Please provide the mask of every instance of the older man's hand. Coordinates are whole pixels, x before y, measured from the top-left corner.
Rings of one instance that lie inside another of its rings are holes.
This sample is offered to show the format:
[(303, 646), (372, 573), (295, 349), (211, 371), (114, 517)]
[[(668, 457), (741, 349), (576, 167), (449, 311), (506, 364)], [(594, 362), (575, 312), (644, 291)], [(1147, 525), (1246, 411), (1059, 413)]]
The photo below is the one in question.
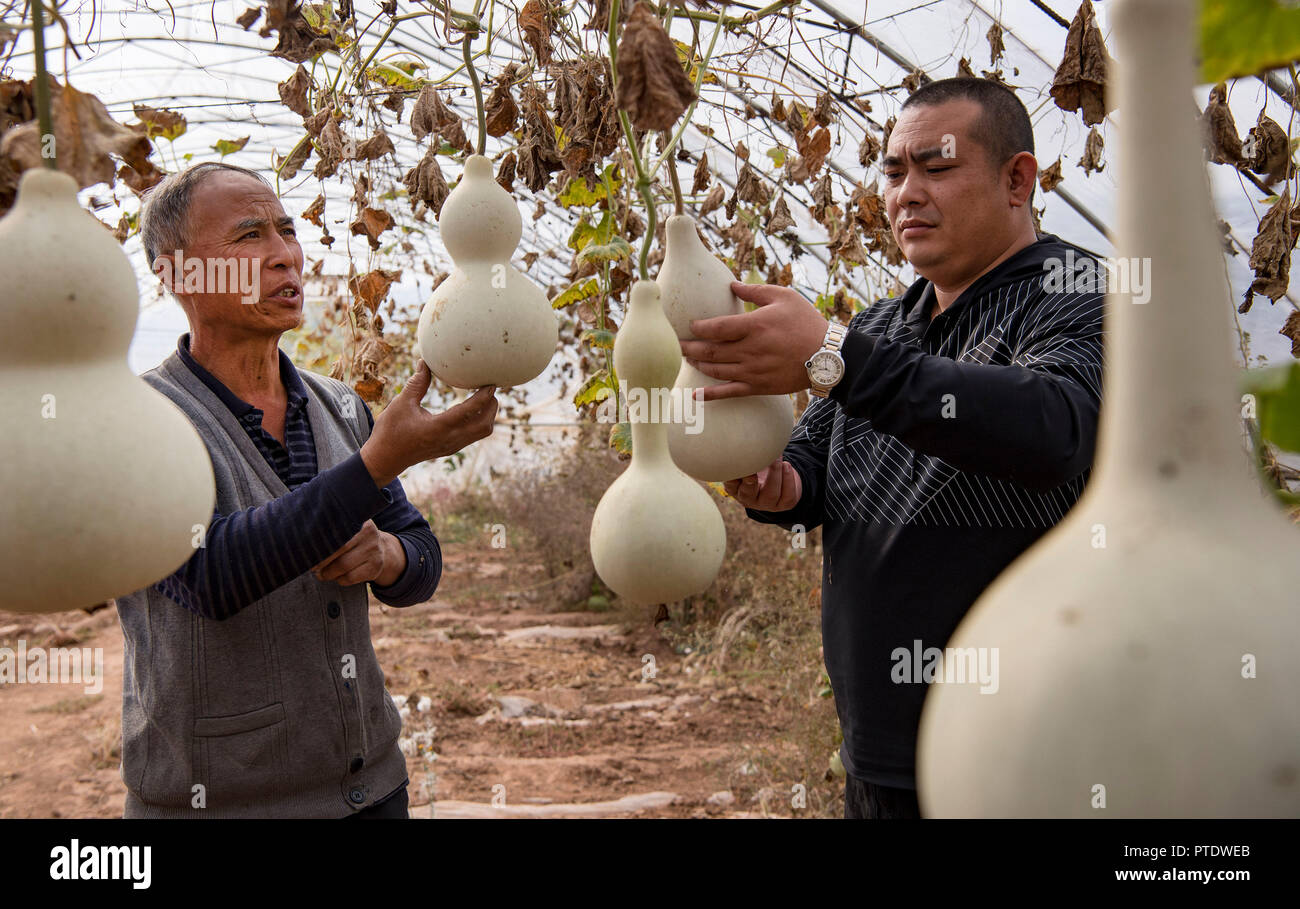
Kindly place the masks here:
[(804, 297), (792, 288), (770, 285), (750, 285), (734, 281), (730, 287), (736, 296), (759, 306), (754, 312), (692, 321), (691, 330), (695, 340), (680, 341), (683, 356), (700, 372), (725, 382), (701, 390), (699, 397), (704, 401), (742, 396), (791, 393), (809, 387), (810, 382), (804, 363), (823, 345), (828, 325), (826, 318)]
[(367, 520), (357, 534), (334, 553), (313, 568), (313, 574), (322, 581), (332, 581), (345, 586), (371, 581), (382, 587), (392, 586), (401, 576), (406, 567), (405, 549), (395, 536), (379, 530), (372, 520)]
[(780, 512), (794, 508), (800, 501), (802, 494), (801, 478), (793, 466), (780, 458), (754, 475), (724, 482), (724, 489), (744, 507), (769, 512)]

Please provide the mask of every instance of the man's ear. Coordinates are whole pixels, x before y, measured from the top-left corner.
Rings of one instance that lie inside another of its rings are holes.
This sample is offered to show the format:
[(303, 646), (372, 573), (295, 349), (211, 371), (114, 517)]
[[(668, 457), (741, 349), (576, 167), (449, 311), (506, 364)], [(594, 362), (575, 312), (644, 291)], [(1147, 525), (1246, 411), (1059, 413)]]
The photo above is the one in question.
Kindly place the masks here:
[(1018, 153), (1003, 166), (1010, 195), (1010, 204), (1014, 207), (1019, 207), (1027, 204), (1038, 178), (1038, 167), (1036, 159), (1032, 153), (1025, 151)]
[(165, 255), (158, 255), (152, 263), (152, 270), (166, 290), (174, 295), (176, 294), (176, 282), (183, 277), (174, 273), (174, 267), (175, 263), (173, 257)]

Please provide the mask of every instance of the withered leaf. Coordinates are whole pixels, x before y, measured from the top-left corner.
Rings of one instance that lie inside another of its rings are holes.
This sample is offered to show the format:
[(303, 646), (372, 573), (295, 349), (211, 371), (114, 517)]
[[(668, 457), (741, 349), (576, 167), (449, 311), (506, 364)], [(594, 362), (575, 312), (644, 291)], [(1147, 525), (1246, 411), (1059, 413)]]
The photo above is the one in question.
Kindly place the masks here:
[(566, 172), (571, 176), (590, 176), (593, 181), (598, 180), (591, 163), (607, 156), (617, 148), (622, 133), (606, 67), (602, 60), (589, 58), (552, 66), (550, 71), (554, 81), (554, 105), (557, 122), (566, 138), (566, 146), (561, 154)]
[(1085, 173), (1100, 172), (1104, 169), (1105, 165), (1102, 159), (1104, 144), (1103, 138), (1095, 126), (1091, 128), (1085, 143), (1084, 153), (1077, 165), (1084, 169)]
[[(273, 30), (278, 30), (278, 42), (271, 54), (298, 64), (312, 59), (325, 52), (338, 49), (331, 37), (313, 30), (302, 14), (300, 6), (272, 2), (268, 4), (268, 23), (259, 32), (264, 38)], [(280, 12), (278, 25), (276, 11)]]
[(882, 148), (888, 149), (889, 139), (896, 124), (897, 118), (892, 116), (887, 119), (883, 129)]
[(371, 248), (375, 250), (379, 249), (380, 245), (378, 238), (382, 233), (393, 226), (395, 222), (391, 215), (386, 210), (371, 208), (366, 208), (350, 226), (351, 233), (355, 235), (363, 235), (368, 238)]
[(724, 209), (727, 219), (735, 219), (738, 202), (738, 195), (734, 192), (726, 201)]
[(775, 235), (796, 225), (790, 211), (783, 195), (777, 202), (764, 228), (767, 235)]
[(384, 130), (380, 128), (376, 134), (357, 145), (354, 159), (359, 161), (376, 160), (386, 154), (395, 154), (395, 148)]
[(618, 83), (617, 88), (617, 106), (628, 112), (635, 128), (651, 130), (665, 130), (670, 128), (696, 96), (693, 86), (682, 67), (675, 47), (648, 3), (641, 0), (634, 8), (624, 29), (617, 56)]
[(417, 142), (433, 132), (456, 148), (465, 148), (467, 143), (461, 118), (444, 104), (440, 94), (432, 84), (425, 84), (416, 100), (411, 113), (410, 125)]
[(805, 183), (810, 177), (806, 160), (802, 157), (797, 155), (788, 155), (786, 159), (785, 172), (785, 177), (788, 182), (795, 183)]
[[(591, 0), (590, 4), (593, 9), (591, 17), (583, 28), (587, 30), (594, 30), (602, 32), (608, 32), (610, 16), (610, 0)], [(630, 12), (630, 5), (626, 3), (621, 3), (619, 16), (620, 24), (626, 21)]]
[(828, 172), (817, 183), (812, 194), (813, 202), (812, 213), (815, 220), (825, 224), (828, 210), (833, 206), (832, 189), (832, 181)]
[[(145, 135), (114, 120), (104, 105), (93, 94), (80, 92), (70, 85), (61, 86), (49, 76), (51, 116), (54, 130), (54, 145), (58, 169), (74, 178), (81, 188), (102, 182), (113, 183), (118, 170), (111, 156), (118, 156), (146, 182), (161, 179), (161, 172), (147, 159), (153, 148)], [(11, 159), (15, 173), (43, 165), (39, 127), (36, 120), (8, 129), (0, 141), (0, 154)]]
[(858, 149), (858, 156), (860, 163), (863, 167), (869, 167), (876, 159), (879, 155), (881, 148), (880, 141), (876, 139), (869, 129), (864, 132), (864, 137)]
[[(851, 194), (849, 203), (852, 216), (862, 230), (869, 236), (881, 231), (889, 231), (890, 227), (883, 197), (879, 194), (875, 181), (867, 188), (856, 186)], [(880, 247), (872, 246), (873, 250)]]
[(321, 193), (316, 198), (301, 215), (302, 218), (318, 227), (324, 227), (322, 220), (325, 208), (325, 197)]
[(293, 75), (277, 85), (281, 100), (289, 109), (305, 118), (310, 116), (311, 112), (307, 97), (308, 91), (312, 84), (310, 77), (302, 66), (298, 65)]
[(369, 177), (365, 173), (361, 173), (358, 177), (354, 187), (354, 191), (350, 200), (358, 209), (363, 209), (370, 206), (370, 194), (372, 187)]
[(900, 85), (907, 90), (909, 95), (915, 92), (921, 86), (923, 79), (923, 74), (918, 70), (914, 70), (903, 78)]
[(1059, 157), (1054, 164), (1047, 168), (1039, 171), (1039, 182), (1041, 187), (1044, 192), (1051, 192), (1063, 180), (1061, 159)]
[(1061, 109), (1068, 111), (1080, 111), (1085, 124), (1090, 126), (1101, 122), (1113, 106), (1108, 106), (1106, 96), (1106, 81), (1112, 62), (1104, 43), (1090, 0), (1083, 0), (1068, 31), (1062, 61), (1055, 74), (1050, 94)]
[(700, 213), (704, 216), (722, 206), (725, 198), (725, 191), (721, 183), (715, 183), (706, 196), (701, 206)]
[(700, 159), (694, 172), (691, 194), (696, 194), (702, 191), (708, 187), (711, 180), (711, 176), (707, 162), (707, 152), (701, 152)]
[(958, 76), (964, 77), (975, 78), (976, 74), (972, 68), (969, 59), (963, 56), (958, 63)]
[(242, 29), (246, 31), (260, 18), (262, 11), (260, 7), (253, 7), (244, 11), (235, 21)]
[(734, 151), (735, 155), (742, 160), (748, 161), (750, 154), (747, 147), (743, 141), (738, 141), (735, 146)]
[(449, 192), (449, 188), (439, 164), (435, 150), (431, 147), (418, 164), (404, 175), (403, 182), (408, 192), (411, 208), (415, 209), (421, 200), (438, 216)]
[(502, 160), (497, 172), (496, 181), (508, 192), (513, 194), (514, 190), (514, 182), (517, 164), (515, 152), (510, 151)]
[(823, 127), (811, 133), (802, 132), (795, 135), (797, 150), (805, 162), (810, 177), (815, 177), (819, 172), (831, 148), (831, 138), (829, 130)]
[(1264, 176), (1264, 182), (1269, 185), (1290, 177), (1293, 170), (1291, 162), (1289, 141), (1286, 132), (1261, 109), (1256, 126), (1248, 132), (1246, 141), (1243, 145), (1243, 154), (1249, 158), (1247, 166), (1252, 172)]
[(520, 97), (524, 123), (524, 137), (518, 148), (517, 166), (519, 175), (532, 192), (537, 192), (545, 187), (550, 178), (550, 174), (564, 168), (564, 162), (559, 153), (554, 125), (546, 110), (546, 93), (533, 83), (527, 83), (521, 89)]
[(277, 164), (281, 179), (292, 179), (307, 160), (312, 150), (312, 144), (304, 138), (299, 140), (291, 150), (287, 157)]
[(774, 88), (772, 94), (770, 106), (771, 110), (770, 117), (776, 121), (784, 121), (787, 115), (784, 101), (777, 93)]
[(376, 269), (363, 274), (351, 276), (348, 280), (348, 289), (371, 313), (375, 313), (386, 297), (392, 284), (401, 278), (401, 270), (392, 271), (381, 269)]
[(770, 201), (771, 193), (748, 162), (746, 161), (739, 174), (736, 186), (736, 196), (742, 201), (749, 202), (760, 208), (764, 206)]
[(834, 257), (851, 264), (860, 265), (867, 262), (867, 253), (860, 240), (855, 223), (852, 219), (846, 219), (828, 248)]
[(1235, 166), (1243, 164), (1242, 145), (1232, 112), (1226, 100), (1227, 89), (1225, 83), (1221, 82), (1211, 90), (1206, 108), (1202, 115), (1202, 121), (1209, 160), (1215, 163), (1225, 163)]
[(518, 24), (526, 42), (532, 50), (535, 58), (540, 64), (545, 65), (551, 62), (552, 55), (548, 4), (540, 0), (528, 0), (518, 15)]
[(773, 285), (789, 287), (793, 282), (792, 264), (788, 262), (779, 268), (774, 262), (769, 269), (765, 279), (766, 283)]
[(498, 138), (513, 130), (519, 114), (517, 106), (505, 80), (499, 80), (486, 104), (486, 128), (488, 135)]
[(990, 49), (990, 65), (994, 65), (1001, 59), (1005, 52), (1005, 47), (1003, 41), (1003, 30), (999, 24), (995, 22), (990, 26), (986, 36)]
[(0, 83), (0, 136), (13, 126), (37, 119), (33, 90), (33, 81), (5, 80)]
[(813, 119), (819, 124), (824, 127), (829, 126), (833, 120), (834, 114), (830, 92), (825, 92), (818, 95), (817, 101), (813, 113)]
[(337, 120), (331, 116), (327, 117), (316, 138), (316, 145), (319, 156), (319, 160), (313, 172), (314, 176), (320, 179), (333, 175), (336, 171), (338, 166), (344, 159), (345, 143)]
[(1291, 340), (1291, 352), (1293, 357), (1300, 358), (1300, 311), (1293, 310), (1289, 315), (1279, 333), (1287, 337)]
[(175, 112), (163, 109), (156, 109), (143, 105), (137, 104), (133, 106), (133, 111), (145, 127), (144, 132), (150, 139), (159, 138), (174, 140), (185, 133), (187, 129), (187, 123), (183, 116)]
[(1260, 221), (1257, 234), (1253, 241), (1249, 264), (1255, 275), (1250, 288), (1250, 292), (1266, 296), (1275, 301), (1285, 293), (1288, 287), (1291, 253), (1297, 245), (1297, 229), (1293, 220), (1288, 187)]

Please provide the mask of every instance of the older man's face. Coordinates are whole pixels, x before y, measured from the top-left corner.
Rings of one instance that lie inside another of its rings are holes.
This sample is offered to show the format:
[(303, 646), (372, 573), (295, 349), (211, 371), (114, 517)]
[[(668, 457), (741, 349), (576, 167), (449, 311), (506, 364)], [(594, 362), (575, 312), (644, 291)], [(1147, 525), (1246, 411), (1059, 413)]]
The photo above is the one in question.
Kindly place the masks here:
[(970, 138), (970, 127), (980, 112), (978, 103), (965, 99), (905, 109), (892, 131), (881, 167), (885, 175), (884, 198), (893, 233), (903, 253), (921, 275), (942, 287), (957, 286), (977, 275), (1004, 250), (1009, 235), (1014, 232), (1010, 185), (1010, 162), (1000, 168), (989, 161), (986, 151)]
[(237, 260), (239, 274), (252, 279), (243, 281), (243, 287), (220, 287), (204, 285), (200, 293), (178, 292), (177, 296), (190, 304), (199, 323), (220, 324), (223, 331), (240, 328), (251, 334), (277, 334), (296, 328), (301, 323), (303, 302), (302, 279), (304, 257), (293, 223), (270, 188), (248, 176), (232, 172), (216, 172), (208, 177), (193, 190), (189, 213), (190, 248), (183, 251), (186, 258), (205, 261)]

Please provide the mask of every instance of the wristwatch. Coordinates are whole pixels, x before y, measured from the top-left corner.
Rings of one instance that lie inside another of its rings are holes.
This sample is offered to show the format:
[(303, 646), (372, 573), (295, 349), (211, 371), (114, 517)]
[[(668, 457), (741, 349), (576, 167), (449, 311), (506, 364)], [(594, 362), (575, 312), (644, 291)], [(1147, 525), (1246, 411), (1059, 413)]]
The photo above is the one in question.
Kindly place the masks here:
[(830, 390), (842, 379), (845, 371), (845, 364), (839, 352), (847, 332), (846, 326), (835, 322), (830, 322), (822, 347), (810, 357), (805, 364), (811, 383), (810, 394), (820, 398), (825, 398)]

